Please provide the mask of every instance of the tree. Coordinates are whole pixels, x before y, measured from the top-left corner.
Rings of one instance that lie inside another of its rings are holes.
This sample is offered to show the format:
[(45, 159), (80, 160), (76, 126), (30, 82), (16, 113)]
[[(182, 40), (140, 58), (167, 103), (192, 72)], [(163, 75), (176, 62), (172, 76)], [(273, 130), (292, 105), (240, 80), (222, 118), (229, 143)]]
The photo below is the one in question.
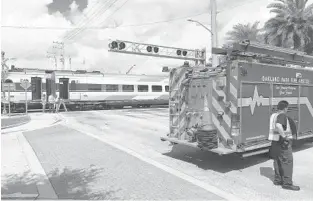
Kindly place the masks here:
[(267, 21), (264, 26), (265, 34), (265, 38), (264, 36), (265, 43), (281, 47), (291, 48), (297, 50), (309, 52), (313, 51), (313, 4), (307, 5), (308, 0), (275, 0), (276, 2), (268, 5), (268, 8), (271, 8), (270, 12), (277, 14), (272, 18)]
[(237, 42), (245, 40), (249, 40), (253, 42), (263, 42), (262, 38), (261, 29), (258, 28), (259, 24), (259, 21), (256, 22), (252, 24), (248, 23), (249, 24), (242, 24), (240, 23), (233, 26), (233, 30), (226, 33), (227, 34), (227, 38), (226, 38), (229, 44), (230, 43)]

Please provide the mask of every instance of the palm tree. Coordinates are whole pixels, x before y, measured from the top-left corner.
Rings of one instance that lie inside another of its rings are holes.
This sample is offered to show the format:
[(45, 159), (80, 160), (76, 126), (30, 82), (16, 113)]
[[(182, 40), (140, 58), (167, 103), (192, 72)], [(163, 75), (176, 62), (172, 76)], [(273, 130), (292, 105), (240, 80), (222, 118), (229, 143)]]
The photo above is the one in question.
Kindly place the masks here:
[(264, 25), (265, 35), (264, 39), (265, 43), (281, 47), (291, 48), (296, 50), (305, 51), (309, 52), (312, 51), (313, 34), (313, 4), (307, 5), (308, 0), (274, 0), (278, 1), (267, 6), (272, 10), (269, 11), (276, 14), (276, 16), (268, 20)]
[(228, 42), (229, 43), (237, 42), (245, 40), (249, 40), (253, 42), (263, 42), (262, 38), (261, 29), (258, 28), (260, 22), (258, 21), (252, 24), (248, 23), (249, 24), (242, 24), (240, 23), (233, 26), (233, 30), (226, 33), (227, 37), (226, 39)]

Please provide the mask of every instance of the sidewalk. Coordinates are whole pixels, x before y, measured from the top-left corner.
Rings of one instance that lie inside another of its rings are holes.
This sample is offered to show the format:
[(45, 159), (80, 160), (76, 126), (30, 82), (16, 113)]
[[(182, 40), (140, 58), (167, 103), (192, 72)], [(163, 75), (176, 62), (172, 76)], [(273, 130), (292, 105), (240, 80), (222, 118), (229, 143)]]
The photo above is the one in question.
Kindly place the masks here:
[(38, 187), (38, 183), (45, 178), (44, 172), (37, 170), (40, 165), (34, 163), (36, 160), (36, 156), (32, 153), (32, 149), (24, 137), (22, 132), (40, 129), (52, 126), (61, 120), (58, 114), (40, 113), (29, 114), (31, 120), (30, 122), (20, 126), (6, 129), (1, 131), (1, 182), (2, 180), (1, 189), (1, 199), (28, 199), (33, 200), (40, 196), (38, 192), (42, 192), (42, 186)]
[(27, 123), (31, 120), (29, 116), (24, 114), (16, 115), (12, 116), (2, 115), (1, 118), (1, 129), (5, 129), (14, 127), (22, 125)]
[(27, 123), (16, 127), (14, 127), (8, 128), (1, 131), (2, 134), (8, 134), (13, 132), (22, 131), (33, 130), (51, 126), (56, 123), (60, 122), (62, 119), (60, 115), (59, 114), (51, 113), (31, 113), (28, 115), (30, 118), (32, 120)]
[(1, 199), (17, 198), (21, 199), (26, 198), (36, 198), (38, 195), (37, 187), (36, 186), (32, 179), (31, 171), (26, 158), (23, 151), (16, 134), (11, 135), (2, 135), (1, 138), (1, 183), (2, 181), (1, 188)]

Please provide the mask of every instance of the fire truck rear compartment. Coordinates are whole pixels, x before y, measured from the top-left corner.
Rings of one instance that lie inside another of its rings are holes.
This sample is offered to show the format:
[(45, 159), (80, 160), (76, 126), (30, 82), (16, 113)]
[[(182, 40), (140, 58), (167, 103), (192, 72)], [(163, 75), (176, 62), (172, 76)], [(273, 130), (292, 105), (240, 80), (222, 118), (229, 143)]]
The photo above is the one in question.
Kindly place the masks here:
[(181, 144), (215, 152), (228, 154), (233, 152), (233, 150), (221, 146), (219, 132), (214, 125), (212, 118), (212, 112), (221, 112), (219, 111), (213, 111), (212, 106), (212, 94), (213, 82), (216, 78), (216, 73), (208, 71), (206, 72), (201, 72), (201, 69), (193, 69), (192, 73), (189, 68), (180, 68), (171, 73), (170, 78), (171, 82), (169, 112), (170, 110), (170, 132), (167, 137), (162, 137), (161, 140), (165, 141), (169, 141), (174, 144)]

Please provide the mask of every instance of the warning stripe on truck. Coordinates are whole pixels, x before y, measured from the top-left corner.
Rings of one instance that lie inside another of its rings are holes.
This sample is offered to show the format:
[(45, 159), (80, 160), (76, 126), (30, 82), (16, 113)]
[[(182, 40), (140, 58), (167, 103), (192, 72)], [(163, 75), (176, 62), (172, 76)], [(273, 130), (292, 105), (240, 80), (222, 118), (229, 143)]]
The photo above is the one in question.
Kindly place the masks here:
[[(170, 101), (170, 106), (169, 104), (170, 110), (170, 133), (175, 134), (180, 133), (178, 132), (174, 132), (174, 128), (177, 131), (181, 131), (183, 128), (187, 126), (186, 117), (187, 104), (184, 100), (183, 102), (183, 97), (187, 96), (188, 90), (184, 89), (186, 88), (182, 83), (185, 79), (185, 73), (187, 72), (188, 68), (178, 68), (170, 72), (170, 95), (169, 93)], [(182, 137), (177, 135), (178, 139)]]
[[(231, 119), (233, 114), (237, 114), (237, 105), (238, 107), (237, 101), (238, 103), (237, 94), (238, 92), (235, 86), (237, 86), (237, 80), (234, 76), (230, 81), (230, 86), (229, 88), (230, 92), (229, 97), (229, 101), (226, 101), (226, 91), (227, 89), (225, 85), (226, 84), (226, 80), (224, 80), (224, 82), (223, 87), (220, 88), (216, 80), (213, 80), (212, 85), (213, 83), (212, 102), (212, 119), (215, 126), (221, 135), (224, 140), (222, 141), (223, 145), (228, 146), (225, 143), (227, 139), (232, 139), (231, 134), (230, 136), (231, 130), (231, 123), (232, 125)], [(219, 119), (219, 115), (221, 115), (223, 119)], [(234, 147), (233, 145), (232, 149), (236, 149), (235, 145)]]

